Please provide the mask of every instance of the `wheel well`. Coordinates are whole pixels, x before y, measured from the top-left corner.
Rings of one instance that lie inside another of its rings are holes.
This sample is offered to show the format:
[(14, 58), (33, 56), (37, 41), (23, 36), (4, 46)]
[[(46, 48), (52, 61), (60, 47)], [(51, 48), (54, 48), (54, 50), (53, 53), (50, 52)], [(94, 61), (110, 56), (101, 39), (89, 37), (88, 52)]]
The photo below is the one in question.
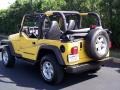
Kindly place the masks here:
[(37, 58), (37, 62), (40, 62), (41, 58), (45, 55), (51, 54), (56, 58), (57, 62), (61, 65), (65, 65), (65, 63), (62, 56), (61, 52), (58, 48), (58, 47), (49, 46), (45, 46), (41, 48), (40, 49), (37, 55), (37, 56), (36, 60)]
[(11, 42), (7, 40), (2, 40), (0, 43), (1, 46), (8, 46), (9, 47), (11, 52), (14, 57), (15, 54), (14, 49)]
[(40, 50), (39, 50), (37, 58), (37, 62), (39, 62), (44, 55), (52, 54), (53, 55), (56, 57), (55, 53), (53, 53), (55, 52), (49, 49), (42, 49)]

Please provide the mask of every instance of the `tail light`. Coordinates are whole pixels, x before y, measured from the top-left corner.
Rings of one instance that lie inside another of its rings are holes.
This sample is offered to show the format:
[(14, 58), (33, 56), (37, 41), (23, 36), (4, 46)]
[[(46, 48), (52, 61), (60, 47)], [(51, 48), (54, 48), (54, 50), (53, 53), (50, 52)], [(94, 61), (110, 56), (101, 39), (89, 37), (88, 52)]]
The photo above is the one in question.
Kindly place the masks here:
[(72, 55), (77, 54), (78, 54), (78, 47), (76, 46), (74, 47), (72, 47), (71, 50), (71, 54), (74, 54)]
[(110, 40), (109, 44), (109, 48), (112, 48), (112, 42)]
[(96, 27), (96, 25), (90, 25), (90, 29), (95, 29)]

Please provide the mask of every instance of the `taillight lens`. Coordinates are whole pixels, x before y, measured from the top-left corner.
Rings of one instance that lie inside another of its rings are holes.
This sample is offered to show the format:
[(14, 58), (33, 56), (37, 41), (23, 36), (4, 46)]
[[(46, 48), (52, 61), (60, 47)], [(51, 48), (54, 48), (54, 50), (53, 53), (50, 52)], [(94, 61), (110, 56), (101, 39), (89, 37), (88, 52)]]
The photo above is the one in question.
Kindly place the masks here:
[(95, 29), (96, 27), (96, 25), (90, 25), (90, 29)]
[(112, 48), (112, 42), (110, 40), (109, 44), (109, 48)]
[(74, 47), (72, 47), (71, 50), (71, 54), (78, 54), (78, 47), (76, 46)]

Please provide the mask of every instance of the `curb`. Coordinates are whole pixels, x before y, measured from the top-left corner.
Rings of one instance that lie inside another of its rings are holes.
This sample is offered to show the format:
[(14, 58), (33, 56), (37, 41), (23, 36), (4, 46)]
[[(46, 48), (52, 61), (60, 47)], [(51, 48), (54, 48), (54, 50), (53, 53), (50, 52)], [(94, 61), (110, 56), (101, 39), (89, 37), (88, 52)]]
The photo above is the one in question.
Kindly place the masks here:
[(9, 37), (5, 35), (0, 35), (0, 38), (5, 39), (7, 39)]
[(113, 61), (113, 62), (118, 63), (120, 63), (120, 58), (115, 58), (114, 56)]

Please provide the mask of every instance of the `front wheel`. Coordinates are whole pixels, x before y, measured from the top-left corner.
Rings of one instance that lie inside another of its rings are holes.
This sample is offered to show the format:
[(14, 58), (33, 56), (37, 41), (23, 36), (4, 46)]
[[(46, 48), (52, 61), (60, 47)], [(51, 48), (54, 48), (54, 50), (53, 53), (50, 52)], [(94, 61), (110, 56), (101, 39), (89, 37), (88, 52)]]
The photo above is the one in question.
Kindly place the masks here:
[(15, 64), (15, 58), (11, 53), (10, 48), (7, 46), (5, 46), (2, 50), (2, 61), (5, 67), (13, 67)]
[(40, 69), (42, 77), (44, 81), (50, 84), (56, 84), (60, 83), (63, 79), (64, 76), (63, 69), (58, 63), (56, 60), (56, 58), (52, 55), (47, 55), (43, 56), (43, 58), (41, 60), (40, 65)]

